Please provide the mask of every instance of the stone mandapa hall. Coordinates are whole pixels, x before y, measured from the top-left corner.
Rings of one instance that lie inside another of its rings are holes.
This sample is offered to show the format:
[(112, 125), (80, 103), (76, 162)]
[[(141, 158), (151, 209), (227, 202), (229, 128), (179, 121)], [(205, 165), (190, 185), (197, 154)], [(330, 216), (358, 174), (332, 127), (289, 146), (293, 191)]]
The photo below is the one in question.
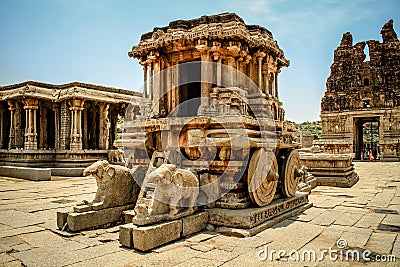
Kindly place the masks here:
[[(49, 84), (31, 81), (23, 83), (0, 87), (0, 166), (14, 166), (16, 171), (19, 167), (33, 167), (50, 168), (51, 175), (70, 176), (81, 176), (84, 167), (100, 159), (107, 159), (107, 151), (113, 148), (113, 143), (116, 138), (117, 116), (123, 116), (128, 105), (134, 105), (135, 100), (141, 98), (141, 94), (132, 91), (76, 82), (60, 85)], [(28, 171), (35, 171), (32, 168)]]

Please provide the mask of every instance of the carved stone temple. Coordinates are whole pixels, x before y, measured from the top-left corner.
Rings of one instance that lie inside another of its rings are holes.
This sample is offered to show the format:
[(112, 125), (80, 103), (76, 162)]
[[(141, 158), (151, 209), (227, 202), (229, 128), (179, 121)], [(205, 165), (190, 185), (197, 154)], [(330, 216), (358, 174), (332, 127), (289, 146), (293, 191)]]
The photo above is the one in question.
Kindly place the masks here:
[[(322, 136), (320, 140), (314, 141), (314, 145), (319, 145), (325, 151), (331, 153), (355, 153), (356, 159), (366, 159), (366, 151), (371, 151), (375, 159), (400, 161), (400, 43), (396, 33), (393, 28), (393, 21), (389, 20), (381, 29), (382, 42), (371, 40), (354, 44), (352, 35), (348, 32), (343, 35), (340, 45), (334, 52), (334, 61), (331, 67), (331, 71), (326, 83), (326, 91), (321, 103)], [(369, 52), (369, 60), (367, 60), (364, 51), (368, 47)]]
[[(117, 116), (124, 116), (127, 105), (134, 106), (133, 101), (139, 105), (140, 94), (126, 90), (75, 82), (67, 84), (57, 85), (29, 81), (22, 83), (0, 87), (0, 166), (8, 166), (2, 168), (2, 172), (16, 171), (17, 175), (30, 176), (36, 172), (42, 173), (50, 172), (48, 178), (52, 175), (60, 175), (81, 176), (84, 168), (99, 159), (107, 159), (107, 153), (111, 149), (116, 138)], [(35, 167), (28, 170), (17, 171), (19, 167)], [(7, 169), (10, 165), (14, 169)]]
[(302, 167), (297, 149), (299, 145), (293, 137), (295, 130), (292, 124), (284, 120), (285, 114), (279, 99), (279, 74), (282, 68), (289, 66), (289, 62), (270, 31), (258, 25), (247, 25), (237, 14), (226, 13), (189, 20), (171, 21), (167, 27), (159, 27), (141, 36), (140, 41), (128, 54), (143, 66), (143, 95), (146, 103), (141, 116), (130, 116), (129, 111), (123, 125), (124, 130), (118, 143), (125, 151), (128, 166), (146, 166), (147, 170), (145, 177), (136, 177), (142, 186), (134, 210), (124, 211), (126, 224), (120, 227), (120, 241), (122, 245), (145, 251), (176, 239), (203, 230), (207, 222), (218, 231), (242, 236), (253, 235), (289, 216), (302, 211), (310, 206), (306, 194), (296, 193), (299, 183), (304, 177), (306, 171)]

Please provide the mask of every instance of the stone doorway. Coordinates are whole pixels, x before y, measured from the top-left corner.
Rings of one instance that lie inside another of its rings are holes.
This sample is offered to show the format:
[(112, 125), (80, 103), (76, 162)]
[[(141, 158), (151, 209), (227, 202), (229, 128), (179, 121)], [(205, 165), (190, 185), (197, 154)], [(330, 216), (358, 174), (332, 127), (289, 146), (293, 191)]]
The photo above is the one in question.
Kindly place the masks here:
[(355, 150), (356, 155), (356, 159), (361, 160), (369, 160), (369, 154), (372, 150), (372, 155), (375, 160), (379, 158), (379, 152), (380, 154), (379, 142), (380, 138), (379, 133), (379, 126), (380, 128), (379, 118), (371, 117), (373, 118), (360, 118), (356, 120), (356, 133), (355, 144), (356, 152)]
[(197, 60), (197, 61), (186, 62), (182, 64), (179, 64), (179, 83), (180, 85), (178, 91), (179, 100), (178, 105), (178, 116), (183, 117), (187, 117), (196, 116), (199, 107), (201, 103), (201, 61)]

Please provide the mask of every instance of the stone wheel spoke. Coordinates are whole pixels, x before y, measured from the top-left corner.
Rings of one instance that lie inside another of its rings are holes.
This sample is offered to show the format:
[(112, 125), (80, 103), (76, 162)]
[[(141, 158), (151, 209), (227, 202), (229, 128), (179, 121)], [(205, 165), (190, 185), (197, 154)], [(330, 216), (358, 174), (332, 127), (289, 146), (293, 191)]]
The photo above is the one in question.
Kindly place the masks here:
[(298, 186), (299, 180), (299, 171), (301, 166), (299, 154), (297, 150), (292, 150), (287, 153), (287, 154), (283, 163), (281, 175), (282, 183), (282, 192), (286, 197), (290, 197), (294, 196)]
[(276, 191), (278, 181), (277, 178), (278, 166), (276, 158), (274, 153), (263, 148), (260, 148), (254, 152), (252, 156), (249, 164), (248, 173), (248, 189), (250, 197), (252, 202), (260, 206), (264, 206), (269, 204), (272, 201)]

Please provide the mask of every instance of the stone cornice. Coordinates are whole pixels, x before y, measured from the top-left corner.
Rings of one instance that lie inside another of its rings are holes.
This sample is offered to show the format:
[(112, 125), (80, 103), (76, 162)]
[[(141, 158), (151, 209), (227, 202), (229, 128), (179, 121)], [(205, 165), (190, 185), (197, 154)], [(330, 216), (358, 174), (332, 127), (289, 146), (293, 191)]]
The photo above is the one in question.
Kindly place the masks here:
[(56, 85), (31, 81), (0, 87), (0, 100), (6, 100), (16, 98), (37, 98), (46, 99), (55, 102), (73, 98), (79, 98), (101, 102), (116, 103), (124, 102), (129, 103), (134, 98), (140, 98), (143, 94), (136, 92), (127, 90), (82, 83), (76, 82), (66, 84)]
[[(197, 44), (199, 40), (208, 40), (211, 45), (213, 41), (228, 39), (241, 40), (247, 46), (252, 49), (259, 49), (266, 52), (272, 52), (278, 55), (281, 64), (287, 66), (291, 63), (284, 56), (283, 50), (279, 48), (270, 31), (258, 25), (246, 25), (243, 20), (237, 15), (233, 13), (224, 13), (219, 15), (209, 16), (205, 16), (192, 20), (180, 20), (171, 22), (168, 27), (156, 28), (151, 32), (142, 35), (141, 39), (138, 45), (133, 46), (131, 51), (127, 54), (131, 57), (140, 59), (146, 56), (152, 51), (172, 45), (176, 45), (182, 42), (189, 42)], [(187, 46), (183, 44), (184, 49)]]

